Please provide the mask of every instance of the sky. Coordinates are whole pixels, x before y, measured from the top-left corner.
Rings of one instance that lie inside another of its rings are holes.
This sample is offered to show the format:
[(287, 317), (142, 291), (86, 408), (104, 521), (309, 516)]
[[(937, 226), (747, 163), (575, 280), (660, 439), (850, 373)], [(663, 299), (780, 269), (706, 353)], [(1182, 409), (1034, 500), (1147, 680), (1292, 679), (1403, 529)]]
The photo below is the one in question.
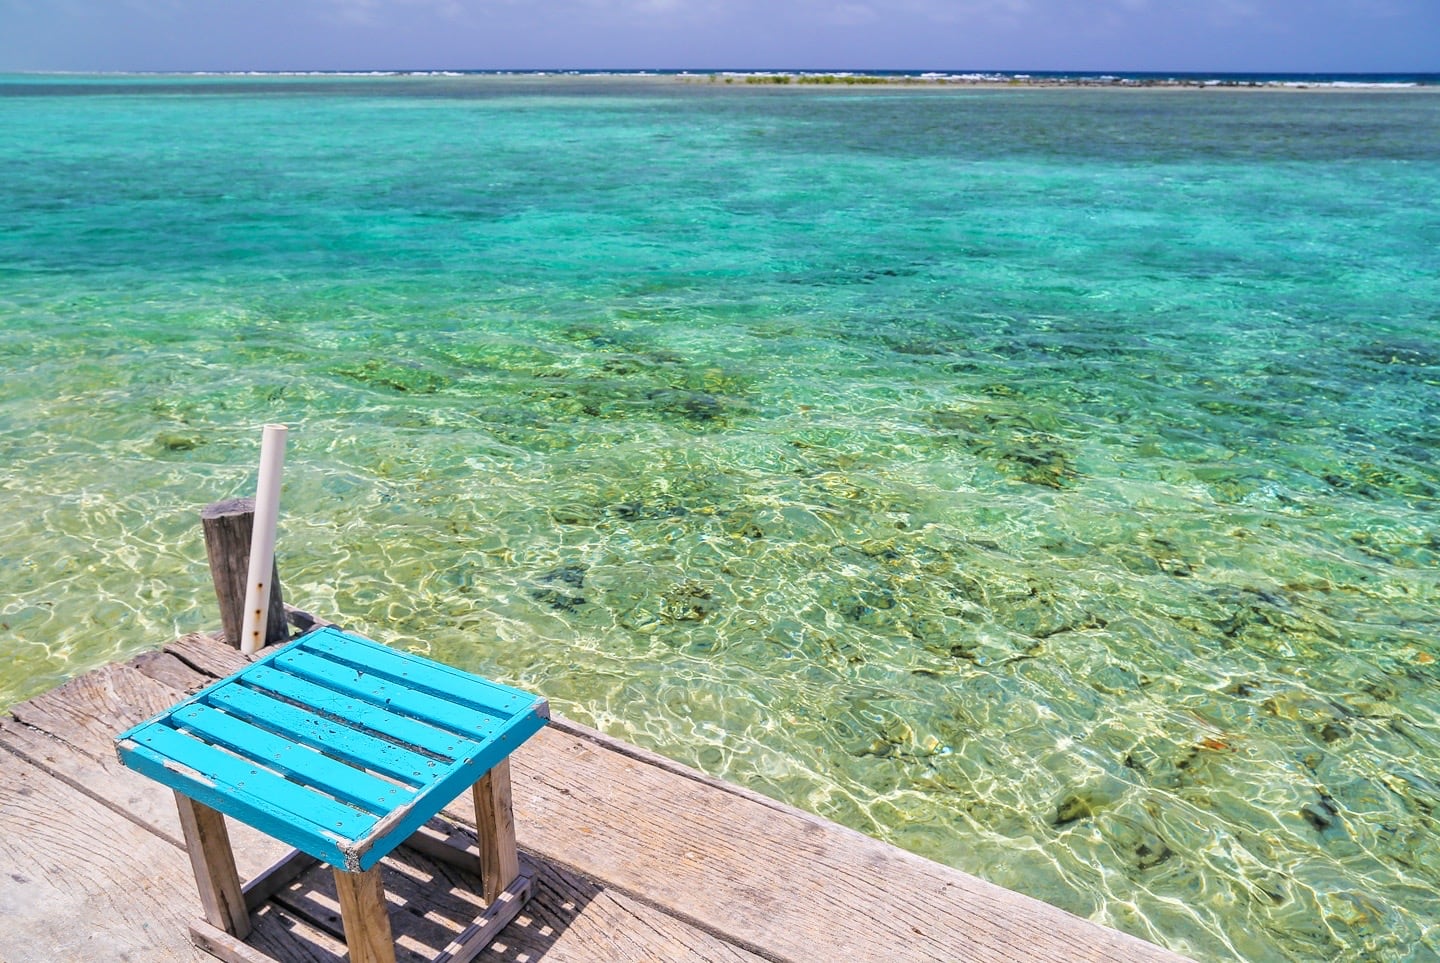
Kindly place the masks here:
[(0, 71), (360, 70), (365, 69), (712, 69), (1139, 70), (1222, 72), (1440, 72), (1440, 0), (0, 0)]

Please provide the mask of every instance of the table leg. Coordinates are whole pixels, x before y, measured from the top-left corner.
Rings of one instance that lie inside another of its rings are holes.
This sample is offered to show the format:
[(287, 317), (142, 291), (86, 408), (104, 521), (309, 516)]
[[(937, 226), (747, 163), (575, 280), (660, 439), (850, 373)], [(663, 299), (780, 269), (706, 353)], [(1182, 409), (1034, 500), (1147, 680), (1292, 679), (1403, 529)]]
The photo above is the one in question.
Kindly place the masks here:
[(474, 785), (473, 791), (476, 813), (477, 838), (483, 899), (489, 904), (500, 896), (520, 872), (516, 845), (509, 763), (508, 758), (502, 760)]
[(333, 868), (342, 921), (350, 963), (395, 963), (395, 948), (379, 865), (363, 872), (348, 872), (337, 868)]
[(206, 920), (214, 926), (242, 940), (250, 933), (250, 922), (223, 815), (177, 791), (175, 796), (181, 824)]

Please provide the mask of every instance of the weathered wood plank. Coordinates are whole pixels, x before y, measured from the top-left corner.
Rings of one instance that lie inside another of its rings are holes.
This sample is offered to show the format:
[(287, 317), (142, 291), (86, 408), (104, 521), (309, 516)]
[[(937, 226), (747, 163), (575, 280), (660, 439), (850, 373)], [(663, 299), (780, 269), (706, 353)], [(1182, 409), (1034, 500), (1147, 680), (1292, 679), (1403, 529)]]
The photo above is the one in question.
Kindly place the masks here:
[(319, 860), (300, 850), (294, 849), (243, 885), (243, 894), (246, 907), (253, 912), (277, 893), (286, 888), (296, 879), (318, 864)]
[[(183, 835), (172, 793), (160, 785), (119, 764), (112, 742), (118, 732), (179, 700), (187, 693), (150, 678), (133, 666), (111, 664), (73, 680), (65, 685), (12, 708), (18, 718), (0, 716), (0, 747), (6, 748), (78, 791), (112, 808), (115, 812), (149, 830), (183, 851)], [(228, 823), (241, 876), (252, 877), (286, 852), (286, 845), (233, 820)], [(195, 679), (207, 679), (196, 672)]]
[(113, 740), (120, 729), (146, 719), (166, 709), (185, 693), (125, 665), (110, 664), (75, 678), (61, 686), (12, 707), (11, 714), (21, 722), (61, 737), (83, 751), (98, 757), (114, 755)]
[(114, 754), (113, 738), (120, 729), (154, 714), (183, 696), (183, 692), (128, 667), (109, 664), (12, 708), (13, 717), (0, 717), (0, 744), (79, 790), (112, 805), (118, 812), (180, 845), (181, 832), (172, 797), (150, 781), (122, 766)]
[(488, 904), (505, 891), (519, 871), (513, 812), (511, 778), (509, 760), (503, 759), (471, 787), (474, 802), (480, 874), (482, 878), (482, 897)]
[(344, 963), (347, 948), (339, 939), (312, 927), (276, 906), (268, 905), (258, 910), (254, 917), (255, 927), (248, 941), (244, 942), (200, 919), (192, 920), (188, 929), (193, 943), (227, 963)]
[(204, 919), (196, 919), (189, 925), (189, 933), (193, 944), (226, 963), (276, 963), (273, 957), (264, 952), (249, 946), (242, 940)]
[(10, 963), (39, 963), (59, 959), (137, 959), (192, 962), (203, 959), (187, 940), (182, 920), (196, 909), (185, 854), (112, 811), (7, 752), (0, 752), (0, 920), (0, 958)]
[(128, 665), (150, 678), (185, 694), (192, 694), (210, 681), (209, 677), (197, 672), (172, 654), (162, 651), (144, 652), (129, 661)]
[[(128, 667), (105, 667), (102, 678), (79, 680), (67, 690), (75, 696), (62, 706), (43, 699), (29, 717), (60, 730), (69, 738), (61, 738), (0, 715), (0, 746), (18, 747), (44, 764), (39, 768), (57, 780), (58, 790), (85, 797), (79, 786), (107, 801), (110, 819), (130, 820), (132, 831), (151, 831), (171, 849), (171, 865), (164, 875), (173, 882), (175, 932), (182, 934), (200, 911), (171, 792), (119, 766), (109, 748), (115, 732), (147, 715), (157, 702), (166, 705), (213, 679), (168, 656), (141, 658)], [(503, 931), (495, 952), (507, 958), (543, 958), (549, 963), (620, 963), (661, 960), (730, 963), (759, 963), (757, 958), (635, 900), (546, 865), (538, 870), (535, 896), (520, 917)], [(477, 877), (434, 864), (416, 871), (390, 874), (403, 919), (450, 920), (443, 929), (420, 932), (430, 938), (423, 948), (410, 929), (398, 928), (403, 959), (427, 959), (481, 912)], [(339, 963), (344, 947), (277, 905), (259, 908), (250, 942), (257, 949), (286, 961)], [(248, 861), (253, 873), (284, 850), (282, 846), (231, 820), (243, 874)], [(39, 909), (29, 908), (30, 925), (57, 933), (74, 923), (69, 905), (43, 900)], [(8, 963), (27, 963), (31, 960), (74, 961), (112, 958), (106, 949), (88, 945), (73, 952), (0, 955)], [(169, 691), (154, 690), (137, 704), (129, 701), (147, 683), (125, 676), (122, 670), (163, 675)], [(93, 864), (84, 871), (122, 892), (129, 884)], [(199, 637), (194, 648), (213, 666), (216, 642)], [(221, 650), (242, 665), (251, 661), (228, 649)], [(104, 753), (98, 757), (75, 747), (74, 741)], [(149, 918), (136, 925), (154, 927), (168, 924)], [(312, 872), (329, 880), (332, 874), (322, 868)], [(469, 861), (479, 859), (472, 843)], [(0, 750), (0, 763), (10, 757)]]
[(209, 681), (228, 675), (249, 665), (255, 660), (230, 647), (207, 633), (192, 633), (181, 637), (165, 645), (162, 650), (173, 655), (199, 672), (209, 677)]
[(498, 958), (531, 959), (572, 963), (759, 963), (766, 959), (744, 949), (724, 937), (686, 923), (628, 895), (548, 863), (536, 864), (535, 893), (518, 918), (501, 934), (493, 948)]
[[(543, 960), (550, 963), (760, 963), (761, 958), (602, 885), (545, 863), (530, 863), (535, 893), (518, 917), (502, 930), (490, 952), (479, 959)], [(404, 848), (382, 862), (392, 923), (397, 936), (397, 963), (428, 963), (485, 910), (478, 896), (479, 879), (472, 870), (459, 868), (462, 863), (473, 864), (477, 857), (473, 842), (468, 848), (468, 858), (453, 863)], [(277, 897), (277, 906), (320, 927), (338, 927), (338, 905), (330, 872), (316, 869)]]
[[(521, 848), (597, 879), (713, 933), (731, 934), (761, 955), (792, 960), (877, 957), (895, 961), (963, 958), (994, 961), (1177, 960), (1182, 958), (1137, 939), (911, 854), (565, 720), (553, 718), (551, 726), (531, 739), (511, 757), (517, 828)], [(212, 644), (194, 640), (181, 658), (208, 671), (232, 671)], [(468, 805), (451, 804), (446, 816), (473, 827)]]
[[(191, 945), (186, 929), (199, 908), (187, 857), (182, 850), (8, 751), (0, 750), (0, 927), (0, 960), (10, 963), (76, 963), (87, 961), (143, 960), (149, 963), (202, 963), (208, 959)], [(261, 925), (256, 940), (283, 951), (294, 942), (278, 919)]]
[(275, 959), (267, 953), (250, 946), (235, 936), (203, 919), (197, 919), (190, 924), (189, 931), (192, 942), (211, 955), (227, 963), (276, 963)]
[(532, 895), (534, 881), (528, 873), (518, 872), (507, 886), (489, 902), (483, 914), (445, 946), (443, 950), (433, 958), (433, 963), (469, 963), (481, 952), (489, 947), (508, 924), (515, 918)]
[[(249, 665), (265, 651), (250, 657), (224, 643), (223, 634), (198, 632), (185, 635), (164, 645), (163, 650), (207, 677), (206, 682), (231, 674)], [(302, 632), (336, 624), (307, 612), (288, 605), (284, 607), (290, 624)]]
[(250, 933), (249, 913), (237, 872), (224, 816), (180, 793), (174, 793), (177, 808), (205, 919), (212, 925), (242, 940)]
[[(558, 718), (513, 755), (513, 792), (520, 846), (537, 862), (536, 898), (502, 936), (496, 952), (543, 954), (544, 960), (822, 960), (840, 958), (1019, 960), (1179, 960), (1173, 954), (883, 844)], [(178, 640), (165, 650), (204, 678), (227, 674), (251, 661), (203, 635)], [(56, 755), (43, 732), (0, 721), (0, 744), (22, 743), (28, 753)], [(76, 698), (102, 697), (137, 683), (122, 679), (72, 688)], [(474, 827), (471, 800), (462, 798), (446, 812), (451, 819)], [(155, 663), (149, 667), (172, 682), (185, 681), (172, 663)], [(642, 934), (665, 931), (662, 953)], [(76, 764), (63, 755), (46, 763), (58, 769)], [(66, 715), (47, 705), (42, 724)], [(119, 719), (102, 727), (110, 735), (120, 727)], [(113, 707), (93, 711), (107, 720)], [(694, 952), (675, 948), (690, 940)]]
[(333, 874), (351, 963), (396, 963), (394, 941), (380, 869), (375, 867), (364, 872), (349, 872), (341, 868), (333, 868)]
[(284, 963), (345, 963), (346, 947), (342, 941), (305, 923), (274, 904), (267, 904), (253, 915), (254, 928), (247, 942), (251, 946)]
[(97, 758), (79, 750), (69, 743), (51, 734), (21, 723), (9, 716), (0, 716), (0, 750), (7, 750), (46, 772), (50, 776), (112, 808), (125, 817), (165, 839), (178, 848), (183, 846), (180, 827), (171, 795), (155, 784), (122, 767), (115, 757)]
[[(788, 960), (883, 959), (893, 961), (951, 959), (1008, 961), (1179, 960), (1167, 951), (774, 802), (765, 805), (672, 763), (663, 768), (631, 753), (623, 754), (598, 732), (586, 739), (572, 732), (545, 729), (512, 756), (517, 829), (522, 847), (629, 893), (710, 932), (730, 934), (761, 955)], [(463, 807), (451, 806), (446, 815), (464, 822)]]

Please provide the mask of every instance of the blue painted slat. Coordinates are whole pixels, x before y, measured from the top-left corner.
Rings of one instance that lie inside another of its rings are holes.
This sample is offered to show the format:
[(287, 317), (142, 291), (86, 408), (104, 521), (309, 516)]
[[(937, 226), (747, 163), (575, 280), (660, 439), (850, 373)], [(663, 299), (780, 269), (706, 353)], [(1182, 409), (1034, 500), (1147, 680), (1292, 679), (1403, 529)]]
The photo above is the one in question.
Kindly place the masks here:
[(507, 722), (491, 741), (475, 744), (475, 754), (466, 762), (440, 778), (425, 794), (428, 804), (419, 806), (389, 826), (377, 826), (377, 835), (364, 841), (356, 848), (360, 855), (359, 867), (367, 869), (416, 831), (428, 818), (436, 813), (512, 752), (529, 737), (545, 726), (548, 720), (548, 704), (542, 713), (534, 702), (529, 712), (514, 717)]
[(455, 758), (460, 740), (455, 734), (429, 726), (384, 708), (343, 694), (299, 676), (280, 671), (267, 664), (256, 664), (244, 673), (244, 681), (269, 691), (393, 738), (399, 741), (450, 760)]
[(330, 688), (450, 730), (467, 739), (484, 739), (497, 730), (499, 722), (494, 716), (451, 703), (427, 693), (407, 688), (404, 684), (391, 681), (380, 675), (360, 672), (311, 652), (292, 650), (279, 654), (274, 664)]
[(122, 740), (118, 747), (120, 759), (125, 765), (216, 810), (236, 818), (269, 835), (332, 865), (345, 865), (344, 850), (352, 844), (337, 833), (276, 809), (267, 799), (231, 786), (219, 785), (185, 771), (175, 771), (167, 757), (131, 740)]
[(209, 702), (223, 707), (227, 712), (337, 757), (418, 787), (428, 784), (446, 764), (370, 735), (341, 722), (299, 708), (244, 685), (234, 684), (217, 689), (209, 698)]
[(169, 759), (196, 771), (214, 783), (216, 787), (255, 796), (266, 800), (271, 810), (290, 820), (307, 823), (346, 839), (359, 839), (374, 826), (376, 818), (302, 787), (247, 761), (242, 760), (166, 726), (157, 724), (135, 734), (134, 741)]
[(357, 663), (409, 686), (421, 689), (446, 701), (458, 703), (503, 718), (523, 709), (536, 701), (536, 696), (415, 655), (397, 652), (365, 638), (333, 630), (308, 636), (304, 641), (304, 649)]
[[(543, 699), (410, 655), (395, 652), (362, 637), (327, 627), (266, 655), (257, 662), (120, 736), (120, 755), (125, 764), (327, 862), (353, 870), (369, 868), (548, 721), (548, 706)], [(420, 788), (407, 803), (410, 792), (361, 770), (385, 774)], [(332, 795), (374, 811), (362, 812), (337, 800)]]
[(258, 762), (314, 789), (375, 814), (383, 815), (412, 799), (416, 793), (307, 748), (294, 741), (277, 735), (207, 705), (194, 704), (172, 714), (172, 722), (202, 736), (211, 743), (220, 745)]

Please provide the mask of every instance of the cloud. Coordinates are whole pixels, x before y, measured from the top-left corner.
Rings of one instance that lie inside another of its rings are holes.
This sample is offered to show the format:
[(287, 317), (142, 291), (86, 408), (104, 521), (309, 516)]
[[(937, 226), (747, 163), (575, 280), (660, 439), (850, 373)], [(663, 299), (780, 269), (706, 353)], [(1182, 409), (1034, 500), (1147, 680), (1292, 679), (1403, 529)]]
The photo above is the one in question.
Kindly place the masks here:
[(940, 22), (1008, 22), (1031, 13), (1033, 6), (1032, 0), (902, 0), (901, 9), (911, 14), (917, 14), (930, 20)]
[(322, 18), (350, 26), (371, 27), (390, 22), (413, 18), (416, 12), (428, 11), (442, 19), (456, 21), (463, 19), (466, 13), (465, 4), (459, 0), (320, 0)]
[(1260, 12), (1253, 3), (1248, 0), (1214, 0), (1206, 10), (1209, 21), (1223, 27), (1228, 27), (1255, 20), (1260, 18)]
[(823, 16), (827, 22), (840, 26), (856, 26), (871, 23), (879, 19), (879, 15), (869, 6), (861, 3), (841, 3), (827, 11)]
[(369, 26), (375, 22), (375, 16), (380, 4), (380, 0), (327, 0), (327, 19), (333, 19), (343, 24), (359, 26)]
[[(743, 5), (737, 10), (735, 4), (719, 0), (568, 0), (570, 4), (584, 7), (597, 12), (617, 15), (623, 18), (650, 17), (662, 16), (677, 20), (708, 19), (729, 14), (737, 14), (742, 17), (748, 12)], [(567, 0), (551, 0), (553, 6), (564, 6)]]

